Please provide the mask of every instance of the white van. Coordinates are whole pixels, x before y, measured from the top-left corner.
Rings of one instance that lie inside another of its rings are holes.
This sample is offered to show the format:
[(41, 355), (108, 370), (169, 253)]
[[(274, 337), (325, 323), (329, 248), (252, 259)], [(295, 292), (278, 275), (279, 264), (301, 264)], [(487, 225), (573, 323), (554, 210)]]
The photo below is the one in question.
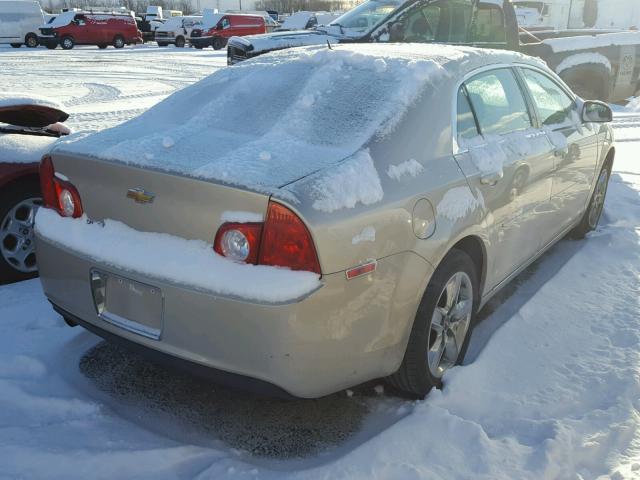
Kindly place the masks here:
[(171, 17), (166, 20), (164, 24), (157, 29), (155, 33), (155, 39), (159, 47), (165, 47), (170, 44), (174, 44), (177, 48), (183, 48), (186, 43), (186, 39), (190, 37), (193, 29), (202, 26), (202, 16), (183, 16), (181, 17)]
[(34, 48), (38, 46), (38, 28), (44, 24), (44, 15), (39, 3), (36, 1), (26, 1), (0, 0), (0, 44), (10, 44), (13, 48), (18, 48), (23, 44), (30, 48)]

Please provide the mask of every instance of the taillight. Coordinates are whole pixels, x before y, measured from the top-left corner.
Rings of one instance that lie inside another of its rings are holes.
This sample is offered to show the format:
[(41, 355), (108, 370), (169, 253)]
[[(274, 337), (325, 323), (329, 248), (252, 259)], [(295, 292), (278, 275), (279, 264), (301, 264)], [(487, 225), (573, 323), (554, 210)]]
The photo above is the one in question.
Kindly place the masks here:
[(61, 216), (77, 218), (82, 216), (83, 212), (80, 196), (76, 188), (69, 182), (60, 178), (56, 177), (53, 163), (50, 155), (45, 155), (41, 160), (39, 172), (40, 178), (41, 192), (43, 196), (43, 203), (45, 207), (55, 209)]
[(260, 246), (260, 241), (263, 225), (262, 223), (226, 223), (221, 226), (216, 235), (214, 246), (214, 250), (219, 254), (235, 261), (256, 264), (258, 259), (258, 253)]
[(282, 266), (295, 270), (301, 270), (314, 272), (320, 274), (320, 267), (315, 247), (310, 233), (300, 218), (289, 209), (277, 203), (270, 202), (263, 232), (260, 253), (258, 263), (264, 265)]
[(217, 232), (214, 244), (214, 250), (219, 254), (236, 261), (255, 264), (286, 267), (291, 269), (321, 273), (316, 250), (310, 233), (300, 218), (285, 206), (273, 202), (269, 202), (266, 221), (262, 223), (224, 223)]

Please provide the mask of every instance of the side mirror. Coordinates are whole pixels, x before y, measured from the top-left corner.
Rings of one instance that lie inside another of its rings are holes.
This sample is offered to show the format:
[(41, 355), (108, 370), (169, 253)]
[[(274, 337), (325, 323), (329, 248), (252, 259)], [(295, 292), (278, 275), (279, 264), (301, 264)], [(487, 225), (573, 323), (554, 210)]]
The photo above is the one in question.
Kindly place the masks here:
[(583, 108), (582, 118), (584, 122), (599, 123), (605, 123), (612, 122), (613, 118), (613, 113), (610, 107), (605, 103), (597, 101), (585, 101)]

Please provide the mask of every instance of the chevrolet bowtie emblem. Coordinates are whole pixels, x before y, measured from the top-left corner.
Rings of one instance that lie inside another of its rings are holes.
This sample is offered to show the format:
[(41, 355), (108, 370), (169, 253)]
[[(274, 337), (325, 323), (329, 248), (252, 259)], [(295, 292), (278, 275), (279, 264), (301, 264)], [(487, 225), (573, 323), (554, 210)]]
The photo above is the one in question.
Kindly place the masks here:
[(133, 199), (135, 202), (145, 204), (152, 203), (155, 197), (153, 193), (146, 191), (138, 186), (137, 188), (132, 188), (127, 191), (127, 198)]

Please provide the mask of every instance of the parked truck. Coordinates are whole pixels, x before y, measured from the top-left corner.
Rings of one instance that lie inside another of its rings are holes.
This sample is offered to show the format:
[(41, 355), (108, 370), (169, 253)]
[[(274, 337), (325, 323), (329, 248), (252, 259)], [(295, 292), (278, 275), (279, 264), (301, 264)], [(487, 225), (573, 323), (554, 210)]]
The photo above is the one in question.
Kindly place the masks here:
[(272, 51), (299, 46), (362, 42), (452, 43), (480, 47), (510, 49), (541, 58), (552, 68), (580, 95), (586, 98), (608, 101), (621, 101), (635, 94), (640, 86), (640, 33), (618, 30), (547, 30), (532, 32), (522, 29), (518, 24), (515, 9), (511, 0), (368, 0), (327, 25), (304, 31), (282, 32), (229, 39), (227, 50), (228, 65)]

